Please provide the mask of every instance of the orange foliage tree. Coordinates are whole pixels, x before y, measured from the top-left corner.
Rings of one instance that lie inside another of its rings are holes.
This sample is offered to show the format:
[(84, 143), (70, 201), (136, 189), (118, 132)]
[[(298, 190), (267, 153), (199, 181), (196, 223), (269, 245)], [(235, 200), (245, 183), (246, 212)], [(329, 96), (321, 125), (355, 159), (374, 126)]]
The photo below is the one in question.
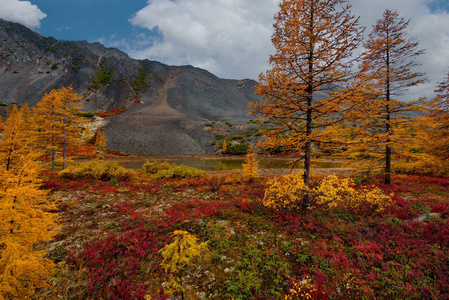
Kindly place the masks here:
[(358, 112), (361, 117), (358, 129), (357, 139), (359, 147), (376, 152), (380, 150), (384, 152), (383, 166), (384, 180), (386, 184), (391, 184), (391, 157), (393, 152), (401, 150), (404, 140), (411, 137), (407, 133), (410, 129), (406, 121), (408, 111), (420, 110), (419, 102), (413, 101), (409, 102), (398, 100), (397, 97), (402, 96), (409, 88), (425, 81), (424, 74), (413, 71), (413, 67), (417, 66), (416, 58), (424, 52), (418, 49), (418, 42), (413, 38), (407, 38), (406, 31), (409, 22), (399, 16), (398, 12), (386, 9), (382, 18), (378, 20), (364, 45), (365, 50), (362, 56), (362, 62), (360, 66), (361, 80), (364, 84), (365, 90), (363, 101)]
[(429, 107), (430, 113), (429, 117), (435, 122), (435, 126), (431, 133), (432, 137), (431, 142), (427, 146), (433, 154), (446, 161), (449, 160), (449, 72), (444, 81), (440, 82), (436, 90), (435, 90), (437, 97), (431, 102)]
[(346, 86), (356, 76), (351, 69), (353, 61), (352, 54), (361, 42), (363, 29), (358, 25), (358, 18), (352, 15), (346, 0), (284, 0), (279, 4), (280, 10), (275, 17), (274, 32), (271, 40), (277, 52), (269, 58), (272, 68), (259, 76), (259, 85), (256, 92), (262, 97), (261, 103), (251, 103), (251, 113), (280, 124), (277, 128), (267, 133), (268, 139), (262, 146), (266, 148), (284, 147), (298, 151), (304, 151), (304, 184), (309, 185), (311, 153), (311, 144), (327, 136), (321, 134), (323, 128), (341, 122), (344, 118), (344, 113), (353, 106), (348, 101), (353, 92), (350, 88), (336, 88)]
[(35, 129), (34, 120), (31, 116), (29, 106), (25, 105), (19, 110), (15, 104), (8, 113), (8, 116), (5, 122), (3, 133), (0, 140), (0, 164), (4, 165), (7, 172), (14, 167), (23, 156), (28, 154), (29, 148), (36, 142), (32, 131)]
[(55, 155), (57, 150), (62, 148), (64, 163), (63, 167), (65, 167), (66, 150), (68, 146), (75, 147), (81, 143), (81, 129), (80, 124), (84, 124), (84, 118), (78, 116), (80, 112), (81, 105), (79, 102), (80, 98), (75, 91), (71, 88), (62, 87), (47, 94), (38, 102), (34, 112), (36, 116), (36, 120), (38, 125), (38, 132), (39, 140), (42, 144), (43, 148), (50, 151), (53, 171), (55, 168)]
[(96, 146), (98, 151), (103, 155), (104, 155), (106, 147), (106, 135), (104, 131), (104, 129), (99, 129), (96, 135), (95, 146)]
[(30, 130), (26, 127), (29, 113), (28, 106), (24, 106), (20, 111), (13, 107), (5, 124), (5, 131), (0, 141), (1, 156), (0, 165), (0, 299), (27, 299), (35, 296), (38, 289), (52, 286), (48, 280), (53, 274), (53, 261), (44, 258), (45, 252), (35, 250), (35, 245), (51, 238), (55, 234), (56, 219), (55, 214), (47, 212), (53, 206), (47, 201), (45, 191), (39, 189), (39, 183), (40, 163), (36, 160), (41, 154), (34, 149)]
[(246, 156), (245, 163), (242, 164), (242, 168), (244, 177), (250, 178), (252, 181), (252, 178), (257, 177), (258, 177), (258, 163), (255, 150), (253, 145), (251, 144), (248, 149), (247, 155)]

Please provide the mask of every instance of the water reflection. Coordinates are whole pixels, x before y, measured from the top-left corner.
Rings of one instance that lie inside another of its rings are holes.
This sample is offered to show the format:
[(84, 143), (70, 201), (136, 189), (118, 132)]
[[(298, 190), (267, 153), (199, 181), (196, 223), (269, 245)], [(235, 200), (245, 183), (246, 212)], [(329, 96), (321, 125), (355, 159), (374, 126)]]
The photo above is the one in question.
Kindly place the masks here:
[[(207, 171), (218, 171), (225, 170), (242, 169), (242, 164), (246, 161), (243, 159), (238, 159), (226, 160), (214, 159), (212, 160), (186, 160), (174, 161), (166, 160), (170, 163), (181, 165), (180, 164), (196, 168)], [(278, 169), (291, 168), (291, 164), (292, 160), (284, 160), (260, 159), (258, 165), (260, 169)], [(338, 168), (344, 166), (340, 163), (330, 162), (312, 162), (312, 167), (321, 168)], [(135, 162), (122, 164), (124, 167), (132, 169), (140, 169), (144, 163), (144, 161), (139, 162)], [(303, 168), (303, 161), (296, 163), (295, 168)]]

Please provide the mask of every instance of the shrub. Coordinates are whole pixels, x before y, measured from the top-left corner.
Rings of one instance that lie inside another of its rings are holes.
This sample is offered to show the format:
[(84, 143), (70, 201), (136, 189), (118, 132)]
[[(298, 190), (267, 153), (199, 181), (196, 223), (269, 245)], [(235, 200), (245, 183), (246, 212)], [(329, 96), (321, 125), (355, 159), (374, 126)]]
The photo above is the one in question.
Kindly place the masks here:
[(275, 178), (269, 182), (262, 203), (264, 206), (278, 210), (286, 210), (290, 211), (301, 210), (308, 192), (308, 205), (307, 209), (318, 209), (326, 211), (335, 209), (340, 210), (344, 210), (365, 215), (369, 214), (382, 212), (386, 207), (392, 203), (391, 197), (384, 194), (379, 188), (366, 186), (360, 189), (354, 189), (355, 184), (353, 180), (348, 178), (341, 179), (334, 175), (329, 176), (323, 179), (316, 187), (309, 189), (303, 182), (302, 173), (284, 175), (280, 179)]
[(59, 172), (60, 176), (72, 180), (82, 179), (84, 178), (89, 179), (89, 178), (101, 180), (110, 180), (115, 177), (118, 180), (126, 181), (131, 180), (135, 177), (136, 173), (135, 171), (125, 168), (117, 163), (98, 160), (93, 160), (71, 165), (66, 169)]
[(142, 167), (142, 172), (146, 174), (151, 175), (155, 179), (163, 179), (180, 178), (195, 177), (199, 177), (204, 176), (206, 172), (197, 168), (189, 167), (182, 165), (171, 164), (165, 161), (164, 162), (152, 161), (146, 161)]
[(323, 179), (318, 186), (313, 189), (313, 197), (314, 203), (310, 203), (315, 207), (319, 207), (324, 210), (337, 209), (366, 214), (383, 211), (385, 207), (391, 204), (391, 197), (387, 196), (378, 187), (364, 187), (358, 190), (354, 189), (355, 183), (352, 179), (346, 178), (343, 179), (339, 178), (334, 174)]
[(89, 112), (83, 112), (79, 113), (76, 113), (77, 116), (82, 117), (91, 118), (95, 116), (95, 113)]
[(223, 153), (235, 155), (240, 155), (247, 154), (249, 146), (248, 144), (244, 143), (235, 143), (237, 144), (232, 144), (226, 147), (226, 149)]
[(155, 174), (159, 172), (161, 170), (166, 170), (173, 166), (169, 163), (165, 161), (164, 162), (152, 161), (147, 161), (143, 164), (142, 169), (142, 171), (147, 174)]
[(304, 183), (302, 173), (294, 173), (290, 174), (284, 175), (279, 178), (276, 177), (268, 182), (268, 187), (265, 192), (265, 195), (262, 201), (262, 203), (264, 206), (278, 210), (286, 210), (290, 211), (295, 210), (299, 210), (305, 194), (308, 192), (308, 187)]
[(155, 174), (153, 176), (154, 179), (165, 179), (178, 178), (199, 177), (203, 176), (207, 173), (204, 171), (196, 168), (190, 167), (188, 167), (184, 165), (175, 165), (173, 164), (169, 169), (161, 170), (160, 170)]
[(126, 107), (124, 105), (123, 107), (109, 111), (105, 111), (99, 112), (97, 114), (98, 116), (103, 118), (111, 116), (115, 116), (116, 115), (121, 114), (126, 111)]

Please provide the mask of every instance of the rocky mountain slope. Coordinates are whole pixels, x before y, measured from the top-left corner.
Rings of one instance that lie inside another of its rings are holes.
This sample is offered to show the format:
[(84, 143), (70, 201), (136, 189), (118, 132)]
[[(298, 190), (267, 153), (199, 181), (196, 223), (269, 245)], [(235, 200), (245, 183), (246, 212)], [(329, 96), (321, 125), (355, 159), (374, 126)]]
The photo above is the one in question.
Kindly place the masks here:
[(232, 80), (220, 79), (207, 71), (190, 66), (168, 66), (155, 61), (130, 59), (128, 55), (114, 48), (107, 48), (98, 43), (89, 43), (85, 41), (66, 41), (42, 36), (19, 24), (0, 19), (0, 104), (6, 105), (13, 103), (34, 105), (50, 90), (71, 85), (82, 98), (85, 111), (95, 112), (127, 107), (123, 114), (107, 118), (106, 134), (108, 147), (120, 151), (133, 154), (168, 155), (188, 155), (213, 153), (213, 133), (204, 126), (207, 121), (228, 121), (238, 124), (245, 124), (249, 117), (248, 103), (259, 100), (254, 93), (255, 80)]

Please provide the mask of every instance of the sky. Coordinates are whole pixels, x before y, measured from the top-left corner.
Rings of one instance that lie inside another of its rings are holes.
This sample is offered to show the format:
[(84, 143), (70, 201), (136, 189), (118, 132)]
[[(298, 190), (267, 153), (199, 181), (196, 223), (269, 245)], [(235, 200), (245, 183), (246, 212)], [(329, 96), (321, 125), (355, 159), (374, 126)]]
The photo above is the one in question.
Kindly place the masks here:
[[(0, 18), (21, 23), (46, 37), (51, 36), (58, 39), (71, 40), (86, 40), (90, 42), (99, 42), (108, 47), (115, 47), (127, 53), (131, 58), (156, 60), (171, 65), (191, 65), (205, 69), (222, 78), (242, 79), (249, 78), (257, 80), (259, 74), (269, 68), (268, 61), (269, 55), (275, 53), (271, 41), (273, 18), (277, 11), (280, 0), (112, 0), (0, 0)], [(449, 0), (349, 0), (354, 15), (360, 16), (360, 24), (366, 27), (366, 36), (371, 30), (373, 25), (386, 9), (395, 9), (405, 18), (411, 20), (408, 29), (408, 37), (417, 37), (421, 48), (427, 51), (419, 59), (421, 65), (417, 71), (427, 73), (428, 83), (412, 88), (406, 96), (414, 99), (425, 96), (431, 98), (438, 82), (442, 81), (449, 70)]]

